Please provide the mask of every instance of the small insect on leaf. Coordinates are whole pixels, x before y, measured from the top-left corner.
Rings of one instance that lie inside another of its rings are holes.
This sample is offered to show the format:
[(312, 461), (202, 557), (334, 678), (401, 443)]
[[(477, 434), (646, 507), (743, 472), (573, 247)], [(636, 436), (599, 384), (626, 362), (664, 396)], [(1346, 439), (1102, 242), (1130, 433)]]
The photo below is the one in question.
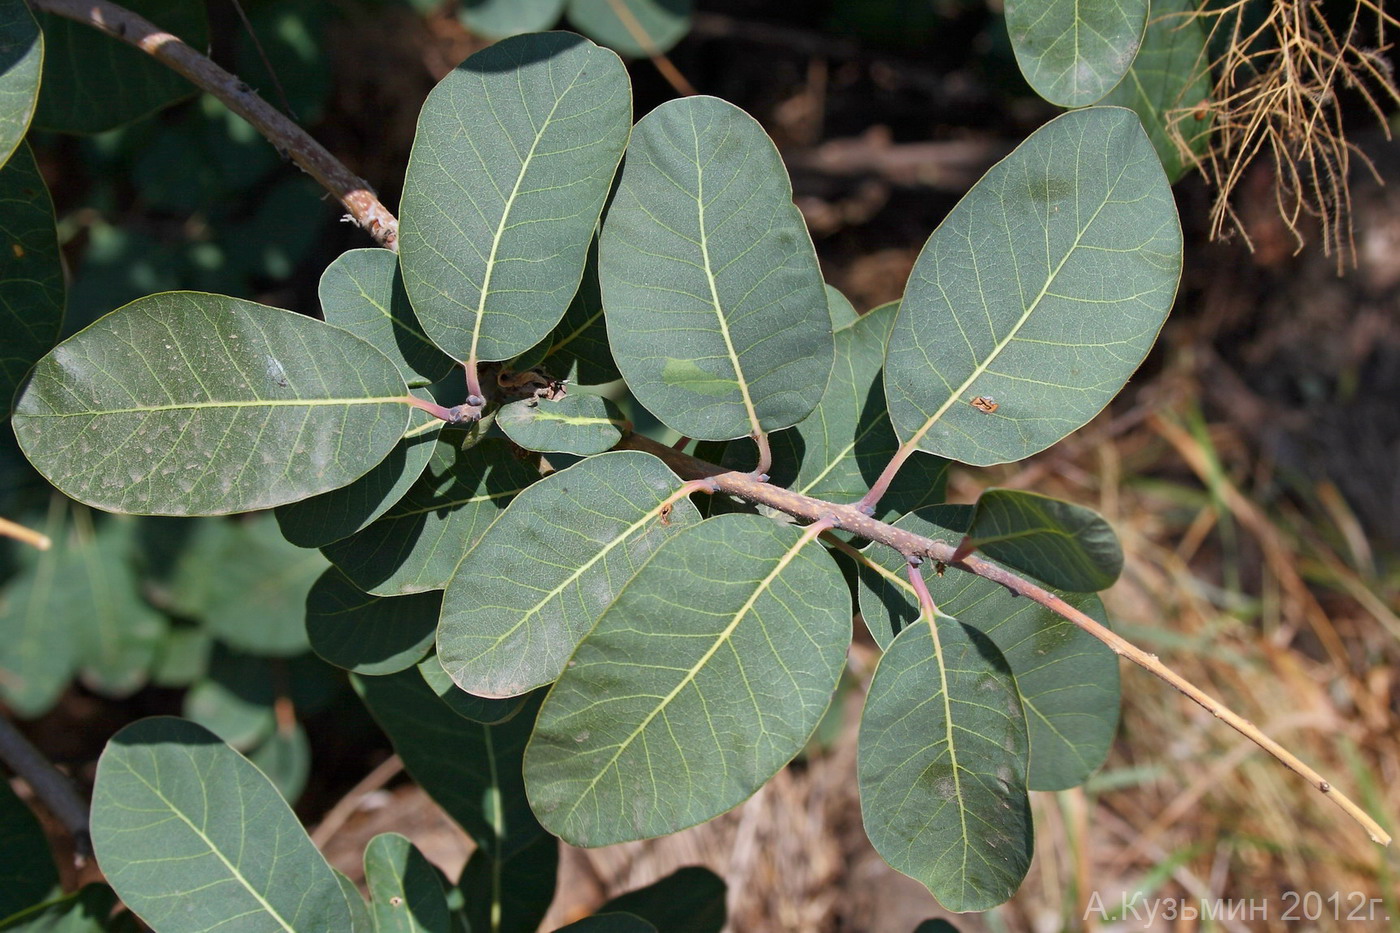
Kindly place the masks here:
[(390, 906), (397, 907), (402, 905), (404, 901), (402, 897), (398, 896), (392, 896), (389, 900)]
[(662, 506), (659, 515), (661, 525), (670, 526), (670, 519), (673, 509), (673, 504), (668, 502)]
[(970, 404), (978, 410), (988, 414), (996, 412), (1000, 406), (992, 396), (977, 396), (971, 400)]

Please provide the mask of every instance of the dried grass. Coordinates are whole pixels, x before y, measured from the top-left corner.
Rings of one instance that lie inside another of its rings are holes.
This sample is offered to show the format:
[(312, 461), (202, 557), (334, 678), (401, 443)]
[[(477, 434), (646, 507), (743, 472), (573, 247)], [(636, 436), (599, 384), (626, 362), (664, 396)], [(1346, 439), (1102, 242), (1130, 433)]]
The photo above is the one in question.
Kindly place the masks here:
[[(1169, 111), (1168, 128), (1184, 157), (1193, 160), (1216, 190), (1210, 221), (1213, 238), (1236, 232), (1249, 244), (1247, 225), (1239, 213), (1238, 193), (1250, 167), (1265, 158), (1273, 168), (1275, 206), (1299, 250), (1304, 244), (1306, 230), (1316, 223), (1325, 252), (1337, 258), (1339, 272), (1345, 262), (1355, 262), (1351, 197), (1348, 181), (1353, 158), (1369, 168), (1369, 159), (1349, 141), (1342, 119), (1342, 91), (1350, 92), (1370, 109), (1383, 129), (1389, 127), (1384, 107), (1400, 101), (1387, 51), (1386, 29), (1400, 23), (1384, 10), (1384, 0), (1356, 0), (1343, 29), (1328, 21), (1318, 0), (1234, 0), (1218, 7), (1201, 10), (1194, 15), (1209, 36), (1207, 48), (1223, 44), (1224, 51), (1206, 66), (1214, 79), (1210, 102)], [(1211, 127), (1210, 143), (1203, 154), (1196, 155), (1185, 133), (1196, 133), (1204, 116)], [(1251, 23), (1250, 14), (1266, 10), (1261, 21)]]

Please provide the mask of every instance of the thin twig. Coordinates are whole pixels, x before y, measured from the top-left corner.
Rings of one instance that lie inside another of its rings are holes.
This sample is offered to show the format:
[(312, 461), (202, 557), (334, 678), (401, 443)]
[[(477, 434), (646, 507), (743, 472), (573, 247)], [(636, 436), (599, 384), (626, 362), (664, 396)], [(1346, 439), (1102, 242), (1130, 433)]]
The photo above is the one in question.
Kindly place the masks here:
[(0, 715), (0, 760), (27, 783), (37, 797), (49, 811), (72, 835), (77, 856), (84, 860), (92, 855), (88, 816), (88, 807), (69, 778), (61, 772), (17, 730), (7, 717)]
[(1031, 600), (1070, 621), (1108, 646), (1114, 653), (1129, 660), (1158, 677), (1266, 751), (1335, 802), (1367, 831), (1372, 840), (1388, 846), (1392, 837), (1347, 796), (1276, 741), (1163, 664), (1156, 655), (1143, 651), (1053, 594), (1008, 571), (976, 557), (954, 560), (955, 544), (927, 538), (874, 519), (855, 506), (833, 504), (761, 482), (747, 473), (728, 471), (632, 433), (619, 446), (651, 453), (664, 461), (684, 479), (707, 478), (719, 491), (810, 521), (827, 521), (839, 528), (895, 549), (906, 558), (928, 558), (995, 582), (1014, 594)]
[(29, 0), (34, 8), (86, 24), (149, 54), (212, 95), (244, 119), (344, 205), (355, 222), (386, 248), (397, 249), (398, 220), (377, 198), (368, 183), (354, 174), (299, 126), (261, 98), (249, 86), (176, 37), (134, 13), (105, 0)]
[(0, 516), (0, 537), (8, 537), (30, 545), (42, 551), (47, 550), (52, 546), (52, 541), (47, 535), (24, 526)]
[(693, 96), (698, 93), (694, 87), (667, 56), (657, 48), (654, 40), (625, 4), (619, 0), (607, 0), (609, 7), (631, 36), (646, 53), (666, 81), (682, 96)]

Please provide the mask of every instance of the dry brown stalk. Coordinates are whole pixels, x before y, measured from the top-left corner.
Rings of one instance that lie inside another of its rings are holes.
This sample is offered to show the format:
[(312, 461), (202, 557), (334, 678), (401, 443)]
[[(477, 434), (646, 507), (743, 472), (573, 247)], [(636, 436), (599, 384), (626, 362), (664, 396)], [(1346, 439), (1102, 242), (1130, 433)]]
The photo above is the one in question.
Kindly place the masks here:
[[(1387, 57), (1386, 27), (1400, 25), (1384, 8), (1384, 0), (1356, 0), (1344, 30), (1333, 27), (1315, 0), (1275, 0), (1267, 4), (1237, 0), (1193, 14), (1208, 34), (1207, 46), (1223, 41), (1225, 51), (1205, 66), (1214, 77), (1210, 102), (1172, 110), (1166, 122), (1182, 154), (1194, 160), (1216, 191), (1211, 217), (1212, 238), (1236, 232), (1253, 248), (1246, 222), (1239, 212), (1238, 194), (1246, 173), (1259, 157), (1269, 158), (1274, 174), (1275, 208), (1299, 250), (1303, 247), (1309, 219), (1318, 223), (1324, 251), (1337, 258), (1338, 268), (1355, 259), (1349, 179), (1353, 158), (1375, 175), (1370, 159), (1347, 138), (1342, 119), (1341, 95), (1344, 90), (1358, 96), (1388, 134), (1384, 104), (1400, 104), (1400, 96)], [(1184, 133), (1203, 112), (1210, 122), (1210, 143), (1203, 155), (1194, 155)], [(1248, 15), (1264, 10), (1262, 21), (1250, 24)]]

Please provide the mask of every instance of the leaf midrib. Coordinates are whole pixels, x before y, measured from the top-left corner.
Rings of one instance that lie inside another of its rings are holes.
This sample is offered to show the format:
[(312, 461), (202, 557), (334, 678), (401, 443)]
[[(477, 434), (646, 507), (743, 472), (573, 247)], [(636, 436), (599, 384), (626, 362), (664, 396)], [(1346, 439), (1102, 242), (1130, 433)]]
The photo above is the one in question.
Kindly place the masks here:
[[(170, 800), (166, 797), (159, 787), (153, 784), (132, 767), (128, 766), (128, 772), (145, 786), (179, 819), (201, 840), (230, 873), (282, 927), (288, 933), (298, 933), (251, 883), (238, 868), (231, 863), (203, 830), (198, 827)], [(240, 788), (240, 801), (242, 796)]]
[(403, 402), (403, 396), (384, 397), (241, 400), (178, 403), (115, 409), (92, 409), (68, 412), (15, 412), (18, 417), (36, 419), (47, 418), (90, 417), (121, 414), (142, 414), (158, 412), (234, 408), (299, 407), (315, 407), (361, 405), (374, 405)]
[(752, 399), (750, 389), (735, 349), (719, 294), (713, 266), (710, 258), (704, 195), (704, 171), (701, 163), (699, 130), (692, 110), (690, 116), (694, 145), (696, 172), (696, 194), (697, 214), (702, 262), (711, 298), (711, 302), (728, 356), (735, 373), (735, 377), (754, 436), (761, 435), (763, 431)]
[(478, 349), (481, 330), (486, 310), (486, 304), (496, 266), (496, 257), (505, 234), (513, 207), (533, 159), (547, 130), (551, 126), (555, 113), (577, 84), (584, 69), (579, 69), (561, 93), (557, 95), (548, 113), (542, 121), (518, 172), (510, 194), (507, 198), (495, 231), (483, 276), (476, 312), (474, 316), (468, 362), (473, 371), (478, 361)]

